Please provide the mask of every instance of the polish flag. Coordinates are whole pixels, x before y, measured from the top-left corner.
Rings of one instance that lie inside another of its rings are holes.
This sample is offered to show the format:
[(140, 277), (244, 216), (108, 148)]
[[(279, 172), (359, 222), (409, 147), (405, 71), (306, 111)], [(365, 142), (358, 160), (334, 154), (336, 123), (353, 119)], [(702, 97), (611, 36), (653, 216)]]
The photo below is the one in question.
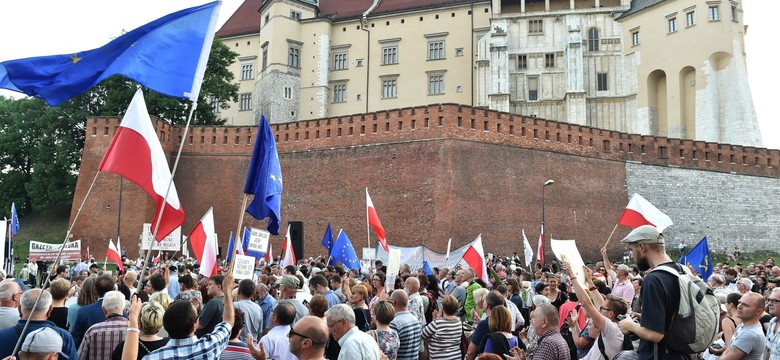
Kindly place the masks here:
[(289, 265), (295, 266), (297, 262), (295, 256), (294, 251), (292, 245), (290, 233), (290, 225), (288, 225), (287, 233), (285, 237), (285, 242), (283, 248), (284, 257), (281, 264), (281, 267), (285, 267)]
[(148, 113), (142, 92), (140, 88), (135, 94), (109, 147), (99, 167), (99, 171), (107, 171), (115, 173), (137, 184), (153, 198), (157, 205), (152, 231), (154, 232), (164, 198), (170, 182), (170, 190), (156, 236), (157, 241), (161, 241), (175, 229), (183, 224), (185, 216), (175, 186), (171, 181), (172, 177), (166, 157)]
[(121, 257), (119, 252), (117, 248), (114, 244), (112, 240), (110, 238), (109, 242), (109, 246), (107, 250), (107, 254), (106, 255), (107, 259), (111, 260), (115, 262), (119, 268), (121, 272), (124, 272), (124, 266), (121, 260)]
[(194, 228), (189, 235), (189, 240), (196, 258), (200, 266), (200, 274), (206, 277), (210, 277), (216, 274), (216, 264), (217, 260), (216, 247), (216, 238), (214, 228), (213, 208), (210, 208)]
[(387, 244), (385, 231), (381, 223), (367, 189), (366, 187), (367, 218), (367, 224), (373, 228), (376, 234), (379, 239), (380, 244), (383, 248), (386, 253), (389, 253), (389, 249)]
[(156, 266), (160, 263), (161, 259), (161, 251), (158, 251), (157, 257), (153, 258), (153, 265)]
[(673, 224), (671, 218), (662, 212), (640, 195), (635, 193), (630, 200), (626, 208), (620, 218), (617, 224), (628, 226), (632, 228), (636, 228), (643, 225), (650, 225), (656, 227), (661, 233), (669, 226)]
[(538, 240), (537, 249), (537, 260), (543, 267), (544, 263), (544, 228), (542, 223), (541, 227), (540, 236)]
[(489, 278), (484, 253), (481, 236), (480, 234), (465, 252), (462, 259), (475, 271), (476, 276), (482, 279), (485, 283), (489, 283)]

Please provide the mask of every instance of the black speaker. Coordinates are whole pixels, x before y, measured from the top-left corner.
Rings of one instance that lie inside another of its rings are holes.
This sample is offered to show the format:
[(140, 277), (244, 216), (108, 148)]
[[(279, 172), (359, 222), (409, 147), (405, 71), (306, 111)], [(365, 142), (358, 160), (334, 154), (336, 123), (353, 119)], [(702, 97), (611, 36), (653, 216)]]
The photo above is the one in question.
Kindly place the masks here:
[(303, 259), (304, 253), (304, 226), (302, 221), (291, 221), (288, 223), (290, 226), (290, 236), (294, 253), (297, 260)]
[(219, 259), (223, 259), (222, 254), (222, 247), (220, 246), (218, 246), (217, 256)]

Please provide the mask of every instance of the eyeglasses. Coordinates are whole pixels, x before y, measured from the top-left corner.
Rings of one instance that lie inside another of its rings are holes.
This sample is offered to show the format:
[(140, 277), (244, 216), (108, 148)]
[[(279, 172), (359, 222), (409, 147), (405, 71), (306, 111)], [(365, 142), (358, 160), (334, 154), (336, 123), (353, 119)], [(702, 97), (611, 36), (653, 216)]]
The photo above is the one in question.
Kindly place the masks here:
[(600, 311), (612, 311), (612, 310), (603, 306), (600, 306)]
[(770, 303), (775, 304), (780, 303), (780, 299), (771, 299), (771, 298), (767, 300)]
[(327, 323), (329, 329), (330, 328), (332, 329), (336, 324), (340, 323), (343, 319), (341, 320), (337, 320), (331, 323)]
[(296, 332), (291, 328), (287, 336), (289, 337), (287, 338), (292, 338), (293, 335), (298, 336), (302, 338), (311, 340), (311, 338), (307, 336), (301, 334), (297, 332)]

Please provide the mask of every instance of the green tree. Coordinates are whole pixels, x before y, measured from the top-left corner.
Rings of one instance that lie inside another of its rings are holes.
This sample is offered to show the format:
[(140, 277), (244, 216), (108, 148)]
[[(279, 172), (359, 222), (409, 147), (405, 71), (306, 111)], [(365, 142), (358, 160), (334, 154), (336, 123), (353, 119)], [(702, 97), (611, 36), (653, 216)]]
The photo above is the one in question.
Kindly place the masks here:
[[(84, 143), (86, 119), (91, 116), (115, 116), (124, 114), (138, 85), (133, 81), (116, 75), (102, 82), (89, 91), (57, 107), (51, 108), (41, 100), (30, 98), (15, 100), (0, 96), (0, 158), (4, 167), (0, 172), (0, 205), (15, 202), (21, 215), (32, 211), (48, 213), (59, 206), (71, 204)], [(238, 101), (238, 85), (233, 82), (234, 77), (228, 68), (239, 55), (215, 38), (210, 54), (192, 124), (215, 125), (223, 124), (225, 120), (217, 117), (212, 111), (211, 101), (218, 100), (224, 110), (228, 103)], [(144, 88), (145, 99), (149, 113), (176, 124), (185, 124), (189, 111), (189, 101), (166, 96)]]

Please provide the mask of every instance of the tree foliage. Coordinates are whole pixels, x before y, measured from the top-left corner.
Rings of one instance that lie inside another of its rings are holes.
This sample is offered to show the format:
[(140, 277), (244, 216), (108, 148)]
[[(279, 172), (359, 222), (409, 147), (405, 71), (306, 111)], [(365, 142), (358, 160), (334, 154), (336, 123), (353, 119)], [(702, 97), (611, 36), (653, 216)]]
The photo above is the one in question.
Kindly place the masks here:
[[(13, 99), (0, 96), (0, 158), (4, 167), (0, 171), (0, 204), (16, 203), (21, 215), (33, 211), (46, 214), (61, 206), (69, 206), (72, 202), (84, 142), (86, 118), (93, 116), (115, 116), (124, 114), (138, 86), (134, 81), (118, 76), (105, 80), (89, 91), (57, 107), (50, 107), (42, 100), (33, 98)], [(211, 101), (218, 100), (224, 110), (228, 103), (237, 101), (238, 89), (228, 68), (238, 55), (216, 38), (213, 44), (192, 124), (217, 125), (224, 123), (224, 119), (217, 118), (212, 110)], [(166, 96), (145, 88), (144, 93), (149, 113), (169, 121), (174, 124), (185, 124), (191, 105), (188, 101)]]

